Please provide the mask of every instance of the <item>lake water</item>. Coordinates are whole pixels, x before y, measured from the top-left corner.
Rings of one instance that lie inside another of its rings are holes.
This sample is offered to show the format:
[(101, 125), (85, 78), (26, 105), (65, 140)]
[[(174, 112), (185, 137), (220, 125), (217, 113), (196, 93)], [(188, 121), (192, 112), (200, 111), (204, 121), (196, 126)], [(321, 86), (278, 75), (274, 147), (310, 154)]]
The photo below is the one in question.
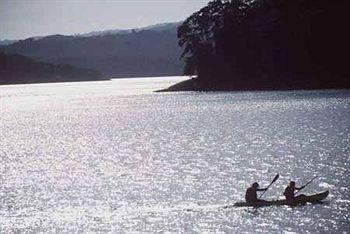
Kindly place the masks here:
[[(153, 90), (164, 88), (186, 78), (182, 77), (127, 79), (97, 82), (44, 84), (0, 86), (0, 233), (27, 232), (63, 233), (82, 232), (110, 232), (115, 233), (138, 232), (213, 233), (258, 232), (298, 233), (303, 232), (348, 233), (350, 229), (350, 91), (336, 90), (320, 91), (272, 92), (199, 92), (153, 93)], [(245, 188), (256, 180), (263, 186), (267, 186), (276, 174), (280, 172), (280, 178), (264, 195), (265, 200), (281, 197), (283, 189), (291, 178), (300, 185), (317, 175), (317, 179), (302, 191), (305, 195), (330, 189), (330, 195), (323, 204), (294, 207), (238, 208), (222, 209), (226, 205), (243, 200)]]

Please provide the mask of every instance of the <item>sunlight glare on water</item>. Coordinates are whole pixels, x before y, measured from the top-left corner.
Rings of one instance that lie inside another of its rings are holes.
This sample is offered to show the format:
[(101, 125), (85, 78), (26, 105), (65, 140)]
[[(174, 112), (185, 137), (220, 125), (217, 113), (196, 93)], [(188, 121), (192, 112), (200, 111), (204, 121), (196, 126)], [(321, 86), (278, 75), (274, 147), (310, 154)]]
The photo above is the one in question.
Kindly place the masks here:
[[(254, 232), (348, 232), (350, 227), (349, 220), (350, 197), (349, 193), (350, 133), (350, 92), (341, 90), (280, 92), (199, 92), (153, 93), (154, 90), (165, 88), (172, 84), (185, 79), (184, 77), (126, 79), (98, 82), (16, 85), (0, 86), (0, 232), (155, 232), (159, 231), (211, 233)], [(243, 199), (245, 188), (256, 180), (263, 186), (268, 185), (276, 173), (281, 173), (280, 179), (264, 194), (265, 200), (281, 197), (283, 189), (291, 178), (301, 185), (317, 174), (317, 179), (302, 191), (307, 194), (330, 189), (330, 195), (324, 203), (291, 208), (286, 206), (255, 209), (222, 207)]]

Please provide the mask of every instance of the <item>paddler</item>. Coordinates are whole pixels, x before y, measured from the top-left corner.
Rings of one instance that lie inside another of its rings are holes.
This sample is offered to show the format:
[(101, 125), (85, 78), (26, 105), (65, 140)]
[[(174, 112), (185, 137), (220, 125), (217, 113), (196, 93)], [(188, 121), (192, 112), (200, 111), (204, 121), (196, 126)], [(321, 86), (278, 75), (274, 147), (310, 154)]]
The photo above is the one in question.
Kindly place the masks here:
[(259, 184), (256, 182), (254, 182), (251, 187), (250, 187), (246, 190), (245, 199), (247, 203), (253, 203), (261, 201), (265, 201), (264, 200), (258, 199), (257, 195), (257, 191), (265, 191), (268, 189), (266, 188), (259, 188)]
[(296, 187), (296, 183), (294, 181), (290, 181), (288, 185), (285, 189), (283, 194), (287, 200), (293, 200), (293, 199), (305, 196), (306, 195), (301, 194), (297, 196), (295, 196), (295, 190), (300, 190), (304, 188), (304, 186), (300, 187), (301, 188)]

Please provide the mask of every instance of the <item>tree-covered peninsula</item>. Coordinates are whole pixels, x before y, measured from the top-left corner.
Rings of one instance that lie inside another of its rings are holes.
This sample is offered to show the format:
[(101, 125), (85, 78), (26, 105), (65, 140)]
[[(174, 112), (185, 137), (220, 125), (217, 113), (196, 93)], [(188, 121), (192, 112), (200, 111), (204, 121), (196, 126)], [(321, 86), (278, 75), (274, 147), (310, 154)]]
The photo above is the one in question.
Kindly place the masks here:
[(78, 68), (68, 65), (54, 65), (52, 64), (34, 61), (33, 59), (20, 55), (7, 55), (3, 53), (0, 53), (0, 84), (14, 84), (37, 83), (62, 82), (75, 81), (83, 81), (106, 80), (100, 73), (90, 69), (86, 69)]
[(198, 75), (196, 78), (175, 85), (164, 91), (195, 90), (252, 90), (297, 89), (350, 88), (349, 69), (349, 0), (230, 0), (213, 0), (204, 7), (187, 18), (178, 29), (179, 44), (184, 49), (182, 57), (185, 61), (184, 75)]

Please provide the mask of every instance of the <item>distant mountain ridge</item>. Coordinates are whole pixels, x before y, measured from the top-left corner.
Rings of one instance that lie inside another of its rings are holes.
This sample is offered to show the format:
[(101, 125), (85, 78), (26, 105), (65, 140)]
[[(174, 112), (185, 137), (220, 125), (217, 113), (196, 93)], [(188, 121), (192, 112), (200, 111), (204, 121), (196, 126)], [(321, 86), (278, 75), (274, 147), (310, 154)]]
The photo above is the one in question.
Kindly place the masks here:
[(92, 32), (77, 34), (73, 36), (77, 36), (82, 37), (99, 36), (109, 35), (122, 34), (126, 34), (134, 32), (137, 32), (145, 30), (152, 30), (156, 31), (171, 30), (178, 27), (182, 22), (176, 22), (174, 23), (162, 23), (148, 26), (139, 28), (125, 29), (116, 29), (97, 31), (92, 31)]
[(128, 30), (110, 30), (79, 35), (72, 36), (56, 35), (52, 35), (44, 37), (29, 38), (25, 40), (21, 40), (12, 44), (0, 47), (0, 51), (9, 54), (18, 54), (30, 57), (38, 61), (56, 64), (68, 64), (76, 67), (92, 69), (100, 72), (107, 77), (134, 77), (182, 75), (183, 63), (180, 59), (182, 51), (178, 44), (177, 35), (177, 26), (181, 23), (177, 22), (154, 25), (144, 28)]

